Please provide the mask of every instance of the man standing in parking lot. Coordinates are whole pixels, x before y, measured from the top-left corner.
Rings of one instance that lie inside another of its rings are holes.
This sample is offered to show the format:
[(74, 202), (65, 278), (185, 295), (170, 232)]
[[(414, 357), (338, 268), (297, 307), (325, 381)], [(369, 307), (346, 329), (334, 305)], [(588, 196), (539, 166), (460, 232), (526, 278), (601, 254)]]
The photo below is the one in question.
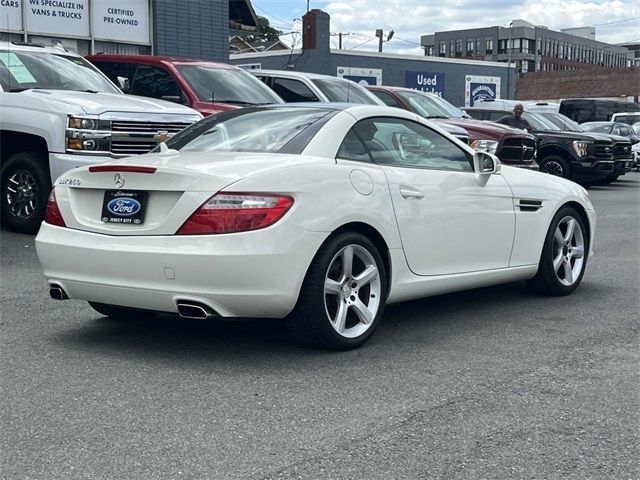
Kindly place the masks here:
[(509, 115), (503, 117), (497, 120), (496, 123), (503, 124), (511, 127), (529, 131), (531, 131), (531, 127), (527, 120), (523, 119), (522, 116), (524, 109), (522, 104), (515, 104), (513, 111), (513, 116)]

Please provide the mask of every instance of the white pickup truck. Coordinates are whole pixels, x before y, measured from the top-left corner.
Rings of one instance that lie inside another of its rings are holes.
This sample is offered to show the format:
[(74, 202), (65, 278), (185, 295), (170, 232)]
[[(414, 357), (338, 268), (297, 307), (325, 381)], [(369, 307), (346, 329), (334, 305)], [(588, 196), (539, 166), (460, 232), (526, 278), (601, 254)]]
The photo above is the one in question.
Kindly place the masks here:
[(103, 162), (115, 158), (145, 153), (180, 130), (203, 117), (195, 110), (166, 101), (125, 95), (103, 74), (80, 56), (55, 46), (47, 47), (41, 45), (0, 42), (0, 152), (1, 170), (0, 207), (3, 224), (15, 231), (26, 233), (36, 233), (44, 216), (51, 185), (59, 175), (74, 167)]

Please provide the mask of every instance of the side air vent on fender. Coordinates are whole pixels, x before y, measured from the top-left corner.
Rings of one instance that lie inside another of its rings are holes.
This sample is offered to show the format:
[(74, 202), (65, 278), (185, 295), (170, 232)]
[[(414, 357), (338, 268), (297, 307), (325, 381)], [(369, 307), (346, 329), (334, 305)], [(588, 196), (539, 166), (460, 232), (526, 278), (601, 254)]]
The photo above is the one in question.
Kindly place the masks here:
[(542, 201), (536, 200), (531, 200), (521, 199), (516, 201), (516, 205), (521, 211), (526, 212), (535, 212), (542, 208)]

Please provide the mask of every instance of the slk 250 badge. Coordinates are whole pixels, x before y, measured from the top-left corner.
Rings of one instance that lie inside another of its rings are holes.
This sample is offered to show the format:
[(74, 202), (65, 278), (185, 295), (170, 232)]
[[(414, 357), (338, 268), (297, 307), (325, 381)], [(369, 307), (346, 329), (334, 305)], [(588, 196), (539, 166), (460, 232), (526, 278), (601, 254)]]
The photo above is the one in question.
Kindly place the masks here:
[(57, 181), (57, 185), (73, 186), (77, 186), (81, 184), (81, 180), (77, 178), (73, 178), (69, 177), (71, 178), (62, 178)]

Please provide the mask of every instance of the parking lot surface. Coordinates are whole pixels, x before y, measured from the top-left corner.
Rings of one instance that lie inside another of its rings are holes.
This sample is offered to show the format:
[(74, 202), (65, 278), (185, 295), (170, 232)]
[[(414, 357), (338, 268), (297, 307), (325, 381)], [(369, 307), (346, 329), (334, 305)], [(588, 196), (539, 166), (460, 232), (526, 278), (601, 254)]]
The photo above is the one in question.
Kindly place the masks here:
[(389, 306), (382, 325), (371, 341), (359, 350), (335, 353), (297, 348), (277, 320), (250, 320), (233, 322), (187, 321), (169, 315), (146, 321), (117, 321), (101, 317), (81, 301), (51, 301), (39, 267), (32, 237), (1, 231), (1, 363), (0, 447), (3, 479), (228, 479), (314, 478), (375, 479), (410, 478), (475, 479), (553, 478), (640, 479), (640, 356), (638, 331), (640, 304), (640, 173), (629, 173), (610, 186), (589, 190), (598, 215), (595, 255), (588, 265), (583, 285), (570, 297), (554, 298), (531, 295), (522, 282)]

